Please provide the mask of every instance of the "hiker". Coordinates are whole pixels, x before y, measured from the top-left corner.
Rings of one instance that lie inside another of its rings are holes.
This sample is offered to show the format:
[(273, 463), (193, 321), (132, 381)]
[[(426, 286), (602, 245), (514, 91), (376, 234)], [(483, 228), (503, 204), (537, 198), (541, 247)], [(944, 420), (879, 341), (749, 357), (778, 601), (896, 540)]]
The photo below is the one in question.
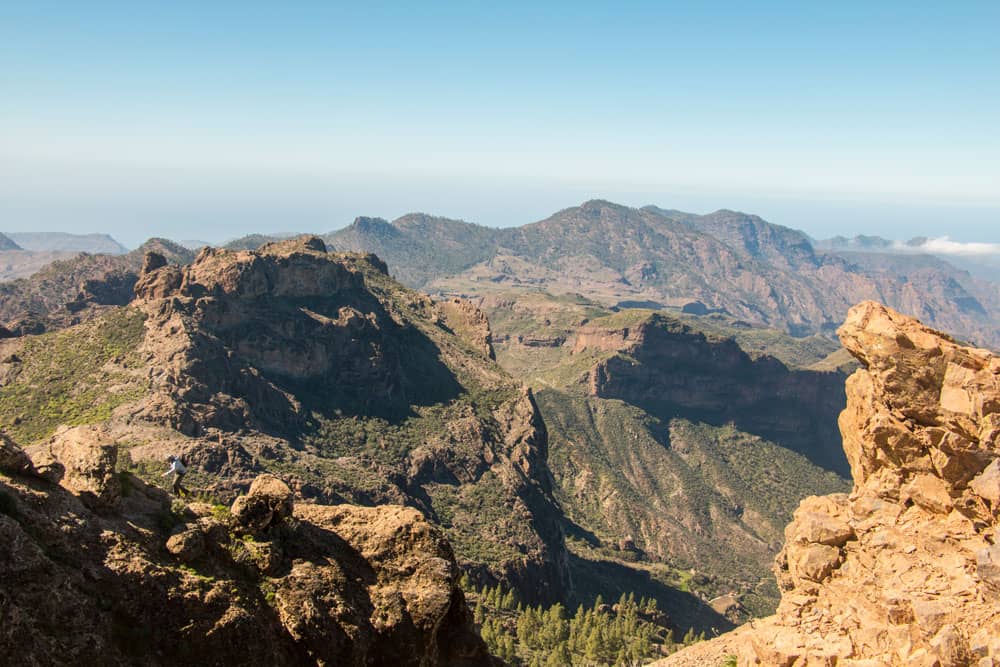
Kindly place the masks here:
[(167, 461), (170, 465), (169, 469), (165, 472), (163, 476), (167, 476), (173, 473), (176, 475), (173, 484), (173, 493), (179, 497), (183, 491), (183, 495), (189, 495), (190, 491), (181, 485), (181, 481), (186, 473), (186, 467), (179, 456), (169, 455)]

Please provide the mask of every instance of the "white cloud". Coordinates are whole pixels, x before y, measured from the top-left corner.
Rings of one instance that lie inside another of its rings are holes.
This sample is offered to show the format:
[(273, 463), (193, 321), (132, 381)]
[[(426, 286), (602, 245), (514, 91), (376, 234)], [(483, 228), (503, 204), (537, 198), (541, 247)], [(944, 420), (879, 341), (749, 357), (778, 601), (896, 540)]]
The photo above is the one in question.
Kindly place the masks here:
[(900, 250), (942, 255), (981, 256), (1000, 255), (1000, 243), (966, 242), (953, 241), (947, 235), (936, 238), (928, 239), (920, 245), (916, 246), (896, 242), (895, 247)]

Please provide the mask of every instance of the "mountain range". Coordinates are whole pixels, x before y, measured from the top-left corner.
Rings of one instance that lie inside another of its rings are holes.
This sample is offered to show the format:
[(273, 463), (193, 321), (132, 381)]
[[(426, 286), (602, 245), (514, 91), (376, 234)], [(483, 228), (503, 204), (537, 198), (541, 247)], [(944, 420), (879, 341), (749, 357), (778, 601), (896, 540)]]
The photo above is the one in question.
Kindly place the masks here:
[[(607, 306), (641, 305), (677, 311), (724, 314), (754, 326), (779, 328), (793, 335), (831, 334), (852, 304), (873, 298), (980, 345), (1000, 346), (1000, 285), (956, 267), (944, 257), (911, 251), (879, 237), (814, 241), (802, 232), (765, 221), (757, 216), (722, 209), (704, 216), (652, 206), (635, 209), (596, 199), (558, 212), (542, 221), (517, 227), (495, 228), (419, 213), (405, 215), (391, 222), (379, 218), (359, 217), (351, 225), (321, 237), (333, 249), (378, 254), (402, 283), (433, 295), (479, 296), (513, 288), (539, 289), (554, 294), (577, 293)], [(107, 244), (113, 254), (123, 250), (113, 239), (99, 235), (14, 235), (10, 243), (45, 237), (49, 249), (83, 241)], [(13, 248), (0, 253), (10, 264), (7, 277), (24, 277), (28, 268), (15, 267), (16, 261), (31, 261), (30, 270), (41, 268), (31, 252), (20, 253)], [(256, 234), (227, 243), (230, 249), (252, 249), (287, 236)]]
[(982, 345), (1000, 345), (1000, 286), (977, 279), (953, 267), (875, 267), (834, 254), (817, 253), (805, 233), (767, 222), (756, 216), (725, 210), (702, 216), (648, 206), (637, 210), (604, 201), (591, 201), (557, 213), (543, 221), (515, 228), (495, 229), (422, 215), (408, 215), (391, 222), (365, 218), (325, 237), (336, 248), (377, 253), (403, 282), (431, 293), (479, 295), (513, 287), (539, 288), (552, 293), (577, 293), (611, 307), (637, 304), (695, 312), (721, 312), (755, 326), (776, 327), (795, 335), (832, 333), (851, 305), (865, 299), (877, 299)]
[(924, 237), (914, 237), (904, 242), (890, 240), (877, 236), (858, 235), (852, 238), (848, 238), (840, 236), (813, 242), (815, 248), (821, 252), (832, 253), (862, 259), (862, 255), (878, 255), (904, 258), (912, 267), (927, 262), (932, 262), (936, 259), (954, 265), (976, 277), (996, 283), (1000, 281), (1000, 244), (954, 242), (946, 237), (931, 239)]
[[(781, 596), (768, 569), (796, 505), (806, 496), (847, 491), (849, 463), (836, 436), (847, 374), (859, 366), (830, 335), (839, 311), (852, 297), (873, 291), (954, 326), (962, 337), (991, 343), (997, 333), (995, 287), (933, 257), (821, 251), (802, 233), (730, 210), (703, 216), (652, 207), (634, 209), (594, 200), (523, 228), (496, 229), (414, 213), (392, 222), (366, 217), (331, 235), (276, 241), (257, 235), (197, 252), (160, 238), (126, 254), (73, 254), (26, 278), (0, 284), (0, 427), (40, 462), (69, 448), (78, 428), (96, 428), (116, 448), (117, 472), (150, 499), (166, 453), (183, 453), (190, 466), (190, 482), (207, 500), (228, 506), (262, 474), (282, 477), (298, 502), (313, 505), (410, 506), (453, 553), (490, 651), (526, 661), (546, 655), (538, 646), (496, 643), (522, 618), (503, 590), (525, 603), (601, 606), (601, 600), (630, 593), (655, 601), (661, 611), (639, 604), (662, 652), (674, 647), (667, 632), (714, 631), (773, 612)], [(253, 571), (254, 586), (286, 595), (299, 584), (285, 576), (298, 563), (288, 535), (273, 534), (276, 564)], [(235, 573), (214, 555), (193, 557), (200, 572), (231, 579)], [(114, 520), (116, 527), (155, 520), (151, 500)], [(144, 558), (170, 570), (155, 544), (174, 536), (151, 530)], [(239, 545), (206, 536), (224, 556)], [(327, 521), (324, 511), (302, 509), (307, 521)], [(14, 484), (16, 514), (28, 492)], [(468, 621), (456, 617), (455, 632), (468, 633)], [(54, 549), (47, 537), (35, 539), (40, 550)]]

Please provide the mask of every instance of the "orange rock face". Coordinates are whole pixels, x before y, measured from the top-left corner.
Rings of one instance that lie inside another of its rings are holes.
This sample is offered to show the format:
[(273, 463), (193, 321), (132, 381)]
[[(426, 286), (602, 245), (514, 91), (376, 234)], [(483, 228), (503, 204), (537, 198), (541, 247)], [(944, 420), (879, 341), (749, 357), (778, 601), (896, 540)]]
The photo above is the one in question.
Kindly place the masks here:
[[(838, 332), (845, 347), (864, 365), (847, 382), (848, 402), (839, 422), (854, 481), (852, 494), (804, 499), (786, 531), (786, 543), (774, 566), (783, 598), (776, 615), (735, 637), (740, 665), (922, 665), (933, 667), (1000, 665), (1000, 546), (997, 533), (1000, 503), (1000, 359), (988, 351), (966, 347), (904, 315), (871, 301), (855, 306)], [(664, 664), (685, 665), (683, 652)], [(731, 640), (724, 649), (734, 653)]]

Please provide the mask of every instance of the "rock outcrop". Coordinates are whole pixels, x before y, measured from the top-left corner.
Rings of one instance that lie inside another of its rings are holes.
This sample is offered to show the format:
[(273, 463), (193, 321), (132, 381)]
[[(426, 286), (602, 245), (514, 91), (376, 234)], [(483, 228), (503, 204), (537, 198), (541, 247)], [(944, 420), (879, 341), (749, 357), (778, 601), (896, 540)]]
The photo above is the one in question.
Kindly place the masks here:
[(258, 533), (277, 525), (293, 513), (294, 496), (288, 485), (274, 475), (266, 474), (257, 477), (251, 485), (246, 495), (239, 496), (233, 503), (232, 512), (235, 519), (240, 526), (254, 533)]
[[(264, 472), (280, 472), (298, 497), (325, 503), (394, 504), (414, 506), (445, 531), (463, 566), (481, 585), (499, 583), (522, 589), (525, 600), (554, 601), (566, 593), (569, 583), (561, 524), (546, 463), (546, 433), (531, 395), (493, 361), (488, 320), (475, 306), (457, 299), (440, 304), (391, 280), (384, 263), (370, 254), (330, 253), (321, 239), (307, 236), (240, 251), (206, 248), (187, 266), (173, 264), (163, 248), (152, 247), (142, 261), (132, 302), (68, 330), (2, 341), (0, 360), (0, 422), (33, 449), (53, 450), (75, 436), (56, 431), (60, 423), (95, 423), (102, 432), (128, 445), (118, 466), (149, 478), (160, 476), (167, 455), (183, 454), (191, 470), (186, 485), (231, 500)], [(287, 506), (257, 493), (260, 479), (236, 508), (247, 534), (258, 535), (288, 515)], [(115, 475), (100, 483), (89, 461), (86, 474), (47, 465), (38, 472), (69, 483), (91, 484), (92, 506), (115, 507)], [(186, 540), (177, 540), (179, 553), (189, 554)]]
[[(853, 308), (838, 333), (845, 347), (864, 365), (847, 382), (848, 404), (839, 421), (854, 481), (852, 494), (806, 498), (786, 531), (786, 543), (774, 567), (783, 596), (777, 614), (741, 634), (738, 650), (741, 665), (915, 665), (944, 667), (1000, 665), (1000, 541), (1000, 358), (983, 349), (964, 347), (947, 336), (879, 304), (867, 301)], [(682, 665), (683, 653), (665, 665)]]
[(47, 443), (31, 448), (28, 452), (39, 475), (60, 484), (80, 497), (90, 507), (96, 509), (115, 507), (120, 499), (121, 487), (115, 470), (118, 450), (105, 431), (93, 426), (61, 427)]
[[(254, 535), (247, 533), (239, 503), (229, 510), (200, 503), (180, 506), (164, 493), (128, 474), (118, 506), (94, 512), (87, 505), (89, 491), (63, 477), (62, 486), (30, 475), (0, 476), (0, 653), (20, 664), (185, 665), (435, 665), (472, 666), (495, 664), (474, 628), (458, 582), (459, 570), (446, 538), (415, 510), (396, 506), (379, 507), (292, 505), (290, 489), (277, 477), (261, 476), (250, 489), (251, 507), (269, 507), (267, 526), (253, 516)], [(39, 451), (70, 471), (81, 467), (87, 437), (69, 432), (62, 445)], [(25, 456), (5, 440), (3, 453)]]

